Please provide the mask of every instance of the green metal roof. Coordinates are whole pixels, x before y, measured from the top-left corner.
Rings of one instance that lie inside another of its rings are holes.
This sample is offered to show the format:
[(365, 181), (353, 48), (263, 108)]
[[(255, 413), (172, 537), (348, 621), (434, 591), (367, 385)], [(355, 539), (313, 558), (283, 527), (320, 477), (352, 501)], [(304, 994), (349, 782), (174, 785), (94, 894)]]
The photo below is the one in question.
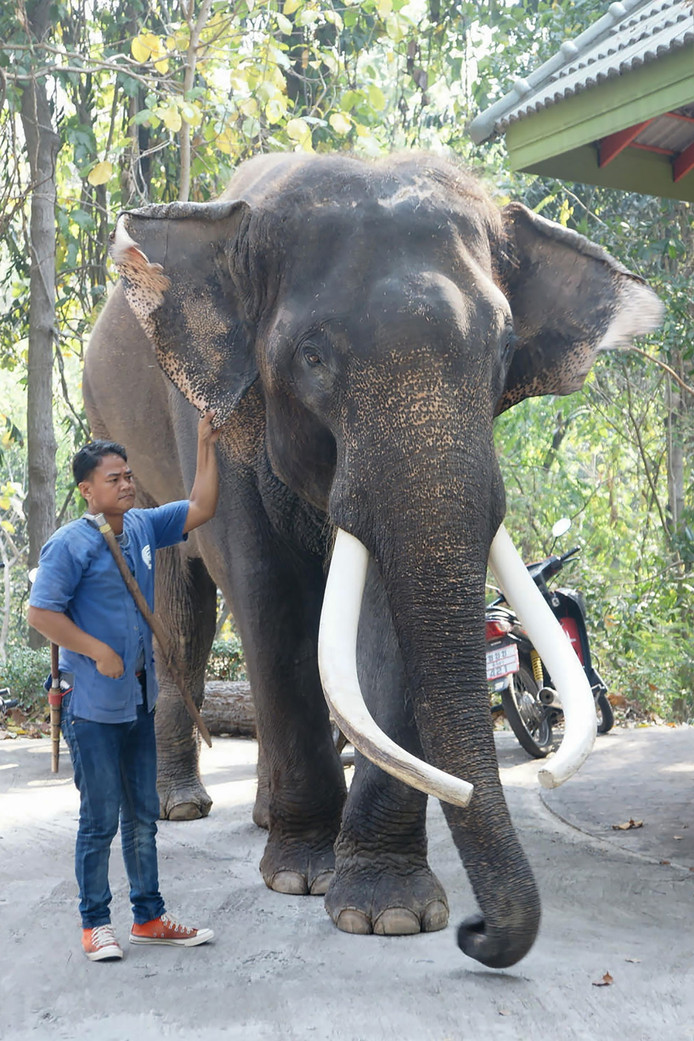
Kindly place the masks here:
[(625, 0), (611, 5), (606, 14), (573, 41), (564, 42), (559, 52), (527, 77), (516, 81), (511, 91), (475, 119), (468, 130), (477, 144), (504, 132), (512, 169), (662, 196), (694, 201), (694, 5), (691, 0)]

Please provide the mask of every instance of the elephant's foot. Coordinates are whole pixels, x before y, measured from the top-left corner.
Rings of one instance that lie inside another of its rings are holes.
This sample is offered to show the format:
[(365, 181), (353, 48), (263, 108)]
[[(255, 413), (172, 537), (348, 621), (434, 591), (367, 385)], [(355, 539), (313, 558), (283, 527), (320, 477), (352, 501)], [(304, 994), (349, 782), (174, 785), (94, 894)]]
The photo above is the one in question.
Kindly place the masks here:
[(187, 781), (173, 780), (169, 782), (163, 782), (159, 781), (158, 786), (160, 801), (160, 818), (175, 821), (191, 820), (206, 817), (209, 813), (212, 805), (212, 801), (200, 779), (195, 778)]
[(445, 893), (437, 878), (427, 866), (415, 868), (404, 860), (398, 871), (389, 857), (388, 867), (371, 864), (364, 866), (343, 865), (338, 868), (329, 886), (325, 902), (329, 915), (340, 930), (354, 934), (404, 935), (442, 930), (448, 923), (449, 910)]
[(260, 869), (266, 885), (276, 892), (293, 895), (325, 895), (332, 878), (334, 870), (334, 854), (331, 842), (313, 846), (305, 842), (297, 842), (281, 846), (270, 838), (261, 861)]

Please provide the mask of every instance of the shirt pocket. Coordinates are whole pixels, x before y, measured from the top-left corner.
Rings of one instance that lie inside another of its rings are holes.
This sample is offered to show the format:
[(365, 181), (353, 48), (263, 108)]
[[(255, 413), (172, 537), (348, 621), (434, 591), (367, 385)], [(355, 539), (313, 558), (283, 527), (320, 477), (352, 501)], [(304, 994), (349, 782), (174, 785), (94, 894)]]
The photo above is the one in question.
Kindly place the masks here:
[(112, 716), (114, 722), (123, 721), (123, 714), (125, 710), (133, 707), (135, 703), (134, 690), (134, 677), (126, 671), (121, 677), (114, 679), (103, 675), (99, 673), (94, 662), (90, 662), (85, 681), (82, 701), (86, 701), (94, 712), (106, 716)]

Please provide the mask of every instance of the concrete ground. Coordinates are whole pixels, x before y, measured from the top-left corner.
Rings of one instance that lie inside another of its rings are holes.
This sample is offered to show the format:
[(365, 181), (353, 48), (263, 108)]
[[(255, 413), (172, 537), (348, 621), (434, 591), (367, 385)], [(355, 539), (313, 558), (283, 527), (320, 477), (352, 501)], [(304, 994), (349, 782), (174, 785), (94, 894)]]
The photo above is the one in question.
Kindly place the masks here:
[[(399, 938), (360, 937), (338, 933), (325, 914), (321, 898), (280, 896), (266, 889), (257, 869), (266, 836), (251, 824), (256, 747), (253, 741), (219, 738), (202, 751), (202, 772), (215, 804), (208, 819), (184, 823), (161, 822), (159, 838), (161, 884), (169, 909), (187, 923), (213, 926), (215, 941), (195, 949), (125, 947), (121, 963), (89, 963), (81, 953), (72, 860), (78, 803), (64, 746), (58, 775), (51, 775), (49, 741), (23, 738), (0, 741), (0, 1037), (5, 1041), (135, 1041), (164, 1038), (192, 1041), (538, 1041), (552, 1036), (567, 1041), (694, 1041), (694, 728), (649, 728), (615, 731), (598, 739), (593, 753), (577, 776), (555, 792), (541, 792), (535, 779), (538, 763), (528, 759), (509, 732), (496, 734), (501, 770), (511, 811), (543, 894), (543, 923), (535, 947), (521, 963), (505, 971), (489, 970), (466, 958), (455, 945), (455, 925), (476, 906), (438, 805), (430, 806), (430, 861), (450, 895), (451, 926), (441, 933)], [(125, 942), (130, 922), (126, 883), (119, 849), (114, 845), (111, 870), (114, 927)], [(613, 830), (633, 819), (643, 827)]]

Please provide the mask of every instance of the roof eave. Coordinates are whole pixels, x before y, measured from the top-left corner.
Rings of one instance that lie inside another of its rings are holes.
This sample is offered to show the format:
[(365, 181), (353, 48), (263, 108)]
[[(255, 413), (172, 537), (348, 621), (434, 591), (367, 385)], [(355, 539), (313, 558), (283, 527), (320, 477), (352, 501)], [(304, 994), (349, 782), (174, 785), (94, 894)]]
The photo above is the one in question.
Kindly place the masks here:
[(644, 1), (642, 0), (624, 0), (611, 5), (607, 13), (590, 26), (573, 41), (565, 41), (558, 52), (525, 78), (517, 78), (511, 91), (472, 120), (468, 127), (468, 132), (474, 144), (480, 144), (502, 131), (499, 125), (503, 120), (505, 115), (518, 105), (519, 101), (531, 93), (539, 93), (545, 85), (563, 68), (573, 62), (603, 37), (609, 36), (615, 26)]

